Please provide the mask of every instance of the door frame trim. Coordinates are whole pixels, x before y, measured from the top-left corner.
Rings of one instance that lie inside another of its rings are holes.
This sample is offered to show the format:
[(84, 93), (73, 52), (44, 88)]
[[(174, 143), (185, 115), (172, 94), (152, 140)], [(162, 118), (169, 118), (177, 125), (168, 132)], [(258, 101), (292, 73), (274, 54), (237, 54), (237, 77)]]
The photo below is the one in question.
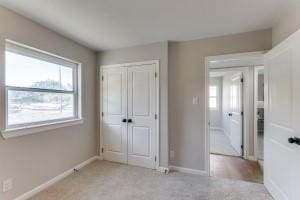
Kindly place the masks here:
[(256, 115), (257, 109), (256, 111), (257, 105), (258, 105), (256, 100), (258, 96), (258, 74), (259, 70), (261, 70), (265, 68), (264, 66), (257, 66), (255, 67), (254, 68), (254, 90), (253, 88), (254, 94), (254, 108), (253, 106), (254, 112), (254, 131), (254, 156), (253, 158), (256, 162), (259, 158), (258, 157), (258, 142), (257, 119), (257, 113)]
[(100, 90), (98, 98), (99, 100), (99, 125), (100, 123), (99, 133), (100, 137), (99, 138), (99, 145), (100, 143), (99, 150), (99, 156), (102, 161), (104, 158), (102, 151), (103, 146), (104, 146), (103, 142), (103, 138), (102, 129), (103, 128), (102, 121), (102, 109), (103, 111), (102, 102), (103, 95), (102, 92), (102, 73), (103, 69), (118, 67), (129, 67), (131, 66), (155, 64), (155, 70), (157, 77), (155, 80), (156, 100), (156, 112), (157, 116), (156, 123), (156, 133), (155, 138), (156, 136), (155, 152), (156, 160), (155, 164), (155, 168), (157, 171), (160, 167), (160, 128), (159, 130), (160, 124), (160, 80), (160, 71), (159, 60), (150, 60), (146, 61), (136, 62), (127, 63), (104, 65), (99, 66), (98, 73), (98, 78), (99, 84), (98, 91)]
[[(209, 125), (209, 73), (210, 69), (220, 69), (229, 68), (248, 67), (248, 69), (244, 75), (244, 81), (247, 75), (248, 80), (248, 84), (245, 80), (244, 85), (244, 94), (247, 89), (251, 90), (250, 91), (250, 95), (253, 93), (253, 76), (250, 72), (249, 67), (260, 66), (264, 64), (264, 57), (265, 51), (259, 51), (255, 52), (250, 52), (233, 54), (229, 54), (214, 56), (209, 56), (205, 57), (205, 170), (208, 176), (210, 176), (210, 148)], [(244, 123), (244, 158), (249, 159), (251, 156), (248, 151), (249, 147), (248, 143), (249, 141), (249, 134), (250, 126), (254, 126), (250, 121), (250, 117), (249, 115), (252, 110), (248, 107), (251, 107), (251, 103), (253, 106), (253, 100), (248, 95), (249, 105), (244, 105), (244, 122), (247, 122), (246, 124)], [(244, 102), (247, 96), (244, 95)]]

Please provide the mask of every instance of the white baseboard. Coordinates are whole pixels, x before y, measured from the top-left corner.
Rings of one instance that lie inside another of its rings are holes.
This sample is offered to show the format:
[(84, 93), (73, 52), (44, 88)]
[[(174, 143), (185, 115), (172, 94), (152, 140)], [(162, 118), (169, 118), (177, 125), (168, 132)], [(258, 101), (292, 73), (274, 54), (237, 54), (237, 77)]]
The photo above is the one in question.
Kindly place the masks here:
[(251, 161), (257, 161), (257, 158), (256, 160), (255, 156), (248, 156), (247, 159)]
[(99, 159), (99, 156), (95, 156), (83, 162), (68, 170), (50, 180), (42, 184), (30, 191), (25, 193), (22, 195), (14, 199), (15, 200), (25, 200), (31, 197), (44, 190), (52, 185), (65, 178), (73, 173), (74, 173), (74, 169), (77, 170), (78, 170), (89, 164), (94, 161)]
[(104, 160), (103, 155), (104, 154), (99, 154), (101, 155), (97, 156), (98, 160)]
[(169, 166), (169, 168), (171, 171), (175, 171), (185, 173), (199, 175), (205, 176), (209, 176), (207, 172), (203, 170), (198, 170), (194, 169), (186, 168), (175, 166)]
[(170, 170), (169, 168), (160, 166), (160, 168), (159, 166), (156, 170), (162, 173), (168, 174)]

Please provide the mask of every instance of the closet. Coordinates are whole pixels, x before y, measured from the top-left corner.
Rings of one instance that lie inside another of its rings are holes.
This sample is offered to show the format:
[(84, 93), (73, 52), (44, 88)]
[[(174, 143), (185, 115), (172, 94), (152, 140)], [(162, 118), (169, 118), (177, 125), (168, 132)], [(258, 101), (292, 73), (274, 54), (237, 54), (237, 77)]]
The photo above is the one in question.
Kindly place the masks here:
[(101, 134), (101, 153), (104, 160), (151, 168), (155, 169), (158, 152), (158, 103), (158, 62), (144, 62), (139, 63), (104, 66), (101, 67)]

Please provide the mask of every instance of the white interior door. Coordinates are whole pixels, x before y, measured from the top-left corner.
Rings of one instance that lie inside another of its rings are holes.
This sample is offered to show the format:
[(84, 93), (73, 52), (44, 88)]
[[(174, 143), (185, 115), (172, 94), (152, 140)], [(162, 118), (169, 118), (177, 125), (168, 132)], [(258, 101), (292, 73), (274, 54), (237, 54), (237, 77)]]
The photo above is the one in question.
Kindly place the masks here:
[(144, 65), (134, 66), (128, 67), (128, 136), (128, 164), (141, 166), (149, 168), (155, 168), (155, 159), (156, 137), (156, 121), (155, 117), (156, 111), (156, 96), (155, 73), (155, 64), (150, 64), (148, 65)]
[(239, 155), (242, 156), (243, 154), (242, 149), (243, 133), (243, 117), (242, 113), (243, 109), (242, 91), (243, 87), (242, 78), (242, 73), (238, 73), (232, 76), (230, 88), (230, 106), (229, 104), (230, 110), (230, 114), (229, 112), (230, 120), (230, 140), (232, 145)]
[(127, 119), (127, 69), (123, 67), (116, 67), (110, 68), (103, 69), (102, 74), (103, 81), (102, 82), (102, 118), (103, 144), (103, 155), (105, 160), (123, 163), (127, 163), (127, 122), (123, 123), (123, 119)]
[(264, 172), (265, 184), (275, 199), (299, 200), (300, 176), (300, 147), (294, 137), (300, 138), (300, 57), (300, 30), (282, 43), (266, 54), (265, 59), (266, 71), (265, 103), (265, 148), (264, 163), (265, 167)]

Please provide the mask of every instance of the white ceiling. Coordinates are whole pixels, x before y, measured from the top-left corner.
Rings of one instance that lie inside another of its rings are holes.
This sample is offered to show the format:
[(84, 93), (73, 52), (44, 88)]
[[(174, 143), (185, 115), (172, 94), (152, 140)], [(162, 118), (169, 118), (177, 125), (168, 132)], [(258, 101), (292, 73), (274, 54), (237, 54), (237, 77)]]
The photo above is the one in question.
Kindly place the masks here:
[(114, 49), (119, 48), (162, 41), (181, 41), (250, 31), (270, 28), (283, 13), (290, 0), (0, 0), (0, 4), (17, 12), (59, 33), (93, 49), (98, 50)]

